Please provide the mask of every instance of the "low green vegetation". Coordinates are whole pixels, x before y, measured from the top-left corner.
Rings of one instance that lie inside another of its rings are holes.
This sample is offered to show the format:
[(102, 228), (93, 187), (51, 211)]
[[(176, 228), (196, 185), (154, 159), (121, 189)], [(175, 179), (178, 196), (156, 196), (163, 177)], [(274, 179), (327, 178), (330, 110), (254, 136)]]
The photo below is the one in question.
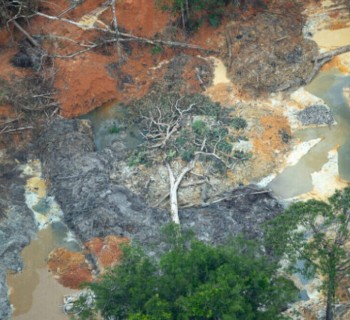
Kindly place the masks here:
[[(350, 188), (348, 187), (341, 191), (336, 191), (334, 195), (329, 198), (327, 202), (316, 200), (309, 200), (305, 202), (298, 202), (292, 205), (282, 214), (272, 221), (268, 229), (267, 243), (274, 253), (280, 256), (285, 256), (290, 263), (290, 270), (294, 272), (297, 271), (309, 277), (318, 274), (322, 276), (322, 288), (327, 299), (326, 312), (326, 320), (330, 320), (334, 319), (334, 309), (336, 290), (342, 279), (350, 276), (350, 253), (347, 247), (350, 239), (349, 234), (350, 210)], [(303, 264), (297, 263), (302, 260)]]
[(108, 130), (109, 134), (116, 134), (120, 133), (123, 129), (122, 127), (115, 125), (111, 126)]
[(230, 125), (235, 129), (238, 130), (242, 130), (246, 128), (247, 126), (247, 122), (244, 118), (240, 117), (234, 117), (232, 120)]
[(79, 310), (78, 319), (96, 319), (96, 314), (101, 314), (104, 319), (154, 320), (179, 319), (226, 319), (259, 320), (284, 319), (280, 313), (286, 308), (288, 303), (296, 298), (296, 290), (291, 281), (276, 275), (276, 264), (260, 253), (256, 244), (251, 241), (237, 239), (228, 245), (214, 247), (203, 243), (192, 238), (188, 239), (179, 235), (178, 230), (172, 227), (171, 235), (168, 239), (169, 251), (161, 255), (159, 259), (148, 257), (138, 246), (126, 246), (122, 263), (102, 276), (99, 280), (86, 286), (95, 293), (95, 302), (88, 309), (83, 298), (76, 305), (76, 310)]
[(163, 48), (162, 46), (157, 44), (157, 45), (152, 46), (151, 49), (151, 54), (154, 55), (161, 54), (163, 52)]

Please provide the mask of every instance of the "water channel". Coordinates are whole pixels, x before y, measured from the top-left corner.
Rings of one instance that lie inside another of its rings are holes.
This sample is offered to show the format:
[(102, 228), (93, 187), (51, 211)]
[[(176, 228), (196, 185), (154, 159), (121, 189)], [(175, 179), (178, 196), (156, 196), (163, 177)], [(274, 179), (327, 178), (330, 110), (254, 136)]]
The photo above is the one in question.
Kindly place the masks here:
[(325, 72), (321, 72), (305, 89), (316, 96), (322, 99), (330, 108), (337, 123), (336, 125), (330, 126), (304, 129), (296, 132), (295, 136), (302, 141), (307, 141), (318, 138), (322, 139), (319, 143), (314, 146), (306, 155), (302, 157), (296, 165), (288, 167), (267, 186), (283, 199), (291, 198), (312, 191), (313, 187), (311, 174), (320, 171), (322, 167), (328, 160), (328, 155), (329, 151), (338, 148), (338, 162), (340, 178), (350, 181), (350, 108), (343, 94), (343, 89), (350, 87), (350, 76), (343, 75), (335, 68)]

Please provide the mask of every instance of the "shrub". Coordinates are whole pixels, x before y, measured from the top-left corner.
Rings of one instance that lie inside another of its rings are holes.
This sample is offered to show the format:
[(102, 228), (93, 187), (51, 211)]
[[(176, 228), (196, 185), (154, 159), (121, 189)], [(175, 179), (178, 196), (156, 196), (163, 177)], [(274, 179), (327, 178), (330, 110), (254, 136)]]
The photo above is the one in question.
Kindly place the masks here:
[(237, 130), (244, 129), (247, 127), (247, 122), (244, 118), (238, 117), (236, 117), (232, 119), (231, 123), (231, 127), (232, 127)]
[(155, 55), (159, 54), (163, 52), (163, 50), (162, 46), (157, 44), (158, 45), (152, 46), (151, 50), (151, 54), (154, 55)]
[(189, 150), (183, 150), (181, 153), (181, 159), (184, 161), (188, 162), (192, 160), (194, 156), (194, 150), (192, 148)]
[(232, 148), (233, 148), (231, 144), (225, 140), (224, 140), (222, 141), (221, 141), (217, 144), (217, 148), (218, 150), (223, 152), (227, 154), (230, 154), (232, 150)]
[(209, 131), (209, 130), (205, 122), (201, 120), (197, 120), (193, 122), (192, 126), (192, 130), (193, 130), (195, 134), (201, 136), (201, 137), (206, 135)]
[(109, 128), (108, 132), (110, 133), (108, 134), (117, 134), (121, 132), (122, 130), (122, 128), (117, 126), (118, 125), (113, 125), (113, 126)]

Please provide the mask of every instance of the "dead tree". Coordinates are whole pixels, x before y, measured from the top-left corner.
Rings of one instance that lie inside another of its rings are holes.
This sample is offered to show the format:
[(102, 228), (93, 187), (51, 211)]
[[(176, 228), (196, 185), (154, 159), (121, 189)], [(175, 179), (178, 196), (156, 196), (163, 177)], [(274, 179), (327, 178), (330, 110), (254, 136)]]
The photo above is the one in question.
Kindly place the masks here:
[(120, 63), (121, 59), (121, 49), (119, 41), (120, 39), (120, 34), (118, 26), (116, 11), (116, 5), (115, 0), (111, 0), (111, 4), (113, 21), (113, 26), (115, 34), (116, 45), (117, 51), (117, 60), (118, 64)]
[(166, 166), (168, 170), (170, 187), (170, 193), (169, 191), (170, 201), (170, 212), (172, 220), (174, 223), (179, 225), (180, 223), (178, 212), (178, 189), (182, 181), (186, 175), (188, 173), (193, 170), (194, 167), (197, 160), (197, 157), (191, 161), (190, 162), (186, 167), (182, 169), (181, 173), (175, 179), (173, 171), (170, 166), (169, 162), (166, 162)]
[[(166, 167), (168, 172), (169, 186), (169, 192), (157, 202), (156, 206), (161, 204), (165, 199), (170, 198), (170, 212), (173, 223), (180, 224), (179, 214), (178, 193), (180, 187), (187, 187), (207, 183), (210, 185), (209, 180), (205, 175), (199, 175), (192, 173), (195, 167), (197, 162), (206, 163), (219, 162), (228, 170), (233, 170), (237, 163), (248, 159), (249, 155), (238, 156), (233, 149), (232, 145), (228, 140), (228, 131), (224, 124), (215, 118), (215, 116), (197, 115), (200, 108), (200, 102), (189, 103), (182, 97), (172, 101), (163, 97), (156, 103), (153, 99), (154, 106), (150, 100), (145, 103), (145, 108), (138, 106), (138, 109), (144, 114), (141, 114), (142, 122), (141, 126), (143, 129), (141, 133), (145, 140), (142, 148), (152, 162), (157, 163)], [(188, 182), (183, 182), (190, 172), (197, 178)], [(174, 165), (183, 166), (175, 169)], [(148, 111), (144, 109), (148, 107)]]
[(313, 60), (314, 65), (313, 69), (311, 73), (307, 79), (305, 79), (305, 84), (306, 84), (310, 83), (317, 74), (323, 65), (330, 61), (336, 56), (350, 51), (350, 44), (346, 46), (340, 47), (334, 50), (333, 50), (320, 54), (316, 57)]

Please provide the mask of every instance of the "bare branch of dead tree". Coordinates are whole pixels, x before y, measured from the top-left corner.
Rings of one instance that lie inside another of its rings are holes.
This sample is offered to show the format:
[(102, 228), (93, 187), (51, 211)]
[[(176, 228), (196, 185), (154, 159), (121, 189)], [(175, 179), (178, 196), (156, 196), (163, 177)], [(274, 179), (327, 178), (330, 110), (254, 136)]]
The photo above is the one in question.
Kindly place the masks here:
[[(98, 31), (116, 36), (116, 38), (108, 41), (109, 43), (114, 42), (121, 42), (122, 39), (132, 41), (144, 43), (152, 45), (162, 45), (170, 47), (178, 47), (186, 49), (191, 49), (208, 52), (214, 53), (218, 53), (218, 51), (209, 50), (196, 45), (181, 42), (160, 40), (146, 38), (137, 36), (127, 33), (123, 32), (119, 32), (119, 28), (117, 31), (106, 28), (102, 28), (91, 26), (89, 29)], [(50, 20), (56, 20), (64, 22), (75, 26), (79, 28), (84, 28), (85, 26), (78, 22), (64, 18), (48, 15), (38, 11), (34, 14), (46, 18)]]
[(116, 7), (115, 0), (111, 0), (111, 4), (113, 20), (113, 26), (115, 34), (116, 45), (117, 51), (117, 63), (119, 64), (122, 58), (121, 53), (121, 49), (119, 41), (120, 35), (117, 18), (116, 11)]
[(346, 45), (348, 46), (343, 46), (333, 50), (323, 53), (319, 54), (313, 61), (314, 65), (313, 69), (311, 73), (305, 81), (305, 84), (309, 84), (318, 73), (322, 66), (333, 59), (336, 56), (350, 51), (350, 45)]

